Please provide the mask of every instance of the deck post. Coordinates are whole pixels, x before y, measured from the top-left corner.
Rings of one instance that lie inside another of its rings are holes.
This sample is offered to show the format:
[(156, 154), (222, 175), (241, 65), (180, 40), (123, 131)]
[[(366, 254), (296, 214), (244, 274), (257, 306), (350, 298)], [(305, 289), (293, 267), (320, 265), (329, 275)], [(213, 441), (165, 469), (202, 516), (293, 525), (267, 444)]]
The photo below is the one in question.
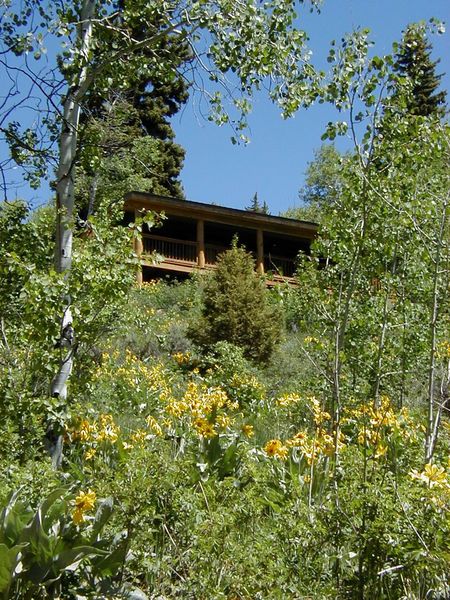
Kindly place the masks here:
[[(134, 250), (137, 257), (139, 261), (139, 264), (137, 274), (137, 281), (138, 285), (142, 285), (143, 281), (143, 272), (141, 259), (143, 252), (143, 246), (142, 237), (140, 236), (134, 238)], [(136, 209), (134, 210), (135, 217), (136, 221), (140, 216), (140, 211)]]
[(257, 252), (256, 269), (257, 273), (263, 275), (264, 273), (264, 254), (263, 233), (263, 229), (257, 229)]
[(199, 219), (197, 222), (197, 264), (199, 268), (205, 268), (205, 253), (204, 230), (204, 221)]

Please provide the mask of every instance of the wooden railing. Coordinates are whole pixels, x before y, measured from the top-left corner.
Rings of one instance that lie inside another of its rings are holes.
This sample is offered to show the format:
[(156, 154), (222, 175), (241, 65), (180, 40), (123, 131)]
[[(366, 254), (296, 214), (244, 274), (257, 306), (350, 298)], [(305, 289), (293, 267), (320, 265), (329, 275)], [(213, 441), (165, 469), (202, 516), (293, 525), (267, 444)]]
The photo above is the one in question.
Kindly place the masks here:
[[(155, 252), (163, 256), (166, 260), (193, 264), (197, 264), (197, 242), (151, 235), (143, 235), (143, 253), (148, 254)], [(210, 244), (205, 244), (205, 263), (208, 265), (214, 265), (217, 261), (217, 256), (228, 248)]]
[(167, 259), (196, 264), (197, 262), (197, 243), (192, 241), (180, 240), (158, 236), (151, 236), (143, 235), (143, 250), (144, 254), (148, 254), (155, 252), (163, 256)]
[(269, 255), (264, 255), (264, 268), (265, 272), (271, 271), (276, 275), (280, 275), (286, 277), (293, 277), (295, 272), (295, 261), (291, 259), (284, 257)]
[[(189, 241), (153, 235), (143, 235), (143, 255), (155, 252), (163, 256), (165, 260), (177, 263), (184, 263), (192, 266), (197, 265), (198, 260), (197, 253), (197, 242), (193, 241)], [(266, 254), (264, 256), (264, 271), (287, 277), (293, 277), (295, 270), (295, 263), (293, 260), (283, 257)], [(210, 267), (216, 264), (218, 255), (227, 250), (227, 247), (210, 244), (205, 244), (205, 264)], [(255, 253), (252, 253), (255, 259), (256, 259)]]

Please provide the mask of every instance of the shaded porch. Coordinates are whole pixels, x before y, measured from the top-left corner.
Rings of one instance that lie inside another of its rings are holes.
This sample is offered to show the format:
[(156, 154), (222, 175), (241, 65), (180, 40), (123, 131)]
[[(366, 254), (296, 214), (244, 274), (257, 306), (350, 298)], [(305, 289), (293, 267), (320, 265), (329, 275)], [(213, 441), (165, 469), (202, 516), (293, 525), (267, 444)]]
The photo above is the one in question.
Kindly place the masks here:
[[(165, 213), (166, 217), (158, 228), (149, 230), (144, 225), (142, 233), (142, 240), (137, 240), (135, 250), (145, 268), (145, 274), (140, 273), (140, 281), (151, 277), (151, 269), (160, 272), (187, 274), (195, 270), (205, 270), (214, 268), (221, 253), (229, 249), (235, 237), (240, 245), (254, 256), (256, 272), (268, 275), (268, 281), (278, 281), (291, 280), (295, 273), (297, 256), (299, 252), (309, 253), (310, 244), (317, 231), (316, 224), (247, 211), (172, 199), (133, 192), (127, 197), (125, 218), (130, 221), (135, 220), (143, 208)], [(156, 265), (151, 257), (155, 253), (163, 258)]]

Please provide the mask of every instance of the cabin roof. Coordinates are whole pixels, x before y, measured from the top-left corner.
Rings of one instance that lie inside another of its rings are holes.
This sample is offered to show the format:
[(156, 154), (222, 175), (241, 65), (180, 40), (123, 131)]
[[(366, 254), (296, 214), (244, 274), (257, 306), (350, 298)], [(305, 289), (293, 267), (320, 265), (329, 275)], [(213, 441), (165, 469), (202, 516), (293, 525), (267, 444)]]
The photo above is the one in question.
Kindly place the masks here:
[(313, 222), (294, 219), (221, 206), (166, 197), (143, 192), (133, 191), (126, 194), (125, 199), (125, 208), (146, 208), (157, 211), (163, 211), (170, 214), (193, 218), (202, 218), (206, 220), (244, 227), (259, 228), (269, 231), (288, 234), (311, 239), (315, 238), (317, 234), (318, 224)]

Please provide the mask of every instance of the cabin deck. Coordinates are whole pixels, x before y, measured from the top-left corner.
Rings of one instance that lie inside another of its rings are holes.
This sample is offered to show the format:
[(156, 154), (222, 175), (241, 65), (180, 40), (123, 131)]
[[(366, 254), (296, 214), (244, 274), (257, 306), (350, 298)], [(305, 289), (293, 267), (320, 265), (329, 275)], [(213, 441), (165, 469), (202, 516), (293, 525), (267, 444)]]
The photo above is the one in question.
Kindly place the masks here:
[[(164, 213), (166, 217), (157, 229), (150, 231), (144, 229), (141, 241), (136, 243), (136, 252), (147, 275), (153, 269), (170, 273), (189, 273), (195, 270), (206, 270), (215, 268), (219, 254), (230, 248), (233, 238), (237, 235), (239, 243), (254, 255), (256, 272), (267, 275), (269, 282), (291, 281), (295, 273), (296, 258), (300, 251), (309, 253), (310, 244), (317, 234), (317, 224), (246, 211), (155, 196), (148, 194), (133, 192), (127, 196), (125, 204), (125, 213), (131, 221), (144, 209)], [(155, 261), (155, 254), (161, 259)], [(144, 278), (141, 272), (140, 281)]]

